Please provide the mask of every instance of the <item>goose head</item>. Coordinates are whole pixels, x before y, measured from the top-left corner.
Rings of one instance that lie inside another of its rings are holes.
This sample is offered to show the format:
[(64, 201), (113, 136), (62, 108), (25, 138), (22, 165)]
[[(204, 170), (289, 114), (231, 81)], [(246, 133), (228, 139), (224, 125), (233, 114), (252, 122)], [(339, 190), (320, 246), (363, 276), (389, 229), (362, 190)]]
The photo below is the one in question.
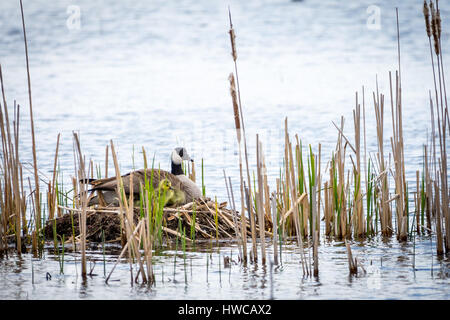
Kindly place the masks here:
[(191, 159), (186, 150), (184, 147), (178, 147), (173, 150), (173, 151), (171, 155), (171, 166), (172, 168), (171, 173), (175, 175), (180, 175), (184, 174), (182, 168), (182, 163), (184, 160), (193, 162), (195, 160)]
[(167, 179), (164, 179), (160, 181), (159, 185), (159, 189), (163, 191), (167, 191), (166, 192), (170, 189), (172, 189), (172, 187), (171, 182)]

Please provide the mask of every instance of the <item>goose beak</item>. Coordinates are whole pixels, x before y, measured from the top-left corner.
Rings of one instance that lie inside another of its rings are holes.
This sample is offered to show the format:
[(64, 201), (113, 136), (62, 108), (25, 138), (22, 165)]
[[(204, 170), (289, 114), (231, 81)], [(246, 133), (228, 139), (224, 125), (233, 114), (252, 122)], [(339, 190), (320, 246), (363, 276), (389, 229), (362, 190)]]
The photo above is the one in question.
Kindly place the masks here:
[(193, 159), (186, 153), (182, 156), (182, 160), (193, 161)]

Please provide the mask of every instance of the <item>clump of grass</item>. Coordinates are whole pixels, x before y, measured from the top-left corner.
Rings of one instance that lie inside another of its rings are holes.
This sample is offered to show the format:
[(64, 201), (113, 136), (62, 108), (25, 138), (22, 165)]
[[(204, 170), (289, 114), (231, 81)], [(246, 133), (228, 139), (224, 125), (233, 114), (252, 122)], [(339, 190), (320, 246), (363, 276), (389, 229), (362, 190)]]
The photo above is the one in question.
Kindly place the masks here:
[[(424, 1), (424, 14), (426, 31), (429, 41), (430, 54), (434, 85), (434, 102), (430, 91), (430, 105), (432, 132), (430, 155), (432, 167), (431, 174), (429, 170), (427, 155), (425, 155), (424, 161), (426, 165), (426, 176), (429, 205), (433, 213), (437, 238), (436, 250), (438, 255), (444, 254), (444, 247), (446, 252), (450, 252), (450, 228), (449, 205), (447, 155), (446, 147), (447, 131), (450, 124), (447, 101), (446, 86), (442, 53), (441, 36), (442, 30), (440, 13), (438, 1), (434, 4), (431, 0), (429, 5)], [(436, 147), (436, 137), (439, 137), (438, 144), (438, 150)], [(434, 51), (432, 48), (432, 41), (434, 46)]]

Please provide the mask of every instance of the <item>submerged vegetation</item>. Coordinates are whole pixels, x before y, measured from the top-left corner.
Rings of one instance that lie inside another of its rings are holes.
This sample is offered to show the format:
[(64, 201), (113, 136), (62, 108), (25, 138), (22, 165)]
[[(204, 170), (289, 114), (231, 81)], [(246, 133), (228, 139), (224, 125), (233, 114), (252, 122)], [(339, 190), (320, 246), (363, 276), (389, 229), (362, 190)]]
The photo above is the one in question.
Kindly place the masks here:
[[(367, 101), (365, 88), (355, 94), (355, 105), (353, 111), (353, 136), (345, 136), (343, 116), (338, 125), (333, 123), (337, 132), (336, 147), (330, 155), (323, 155), (320, 143), (315, 150), (310, 144), (306, 149), (299, 135), (291, 135), (285, 118), (283, 166), (273, 187), (268, 184), (267, 170), (262, 141), (256, 135), (256, 173), (250, 169), (244, 117), (238, 73), (236, 37), (230, 11), (230, 39), (234, 71), (228, 76), (239, 154), (240, 191), (233, 191), (231, 178), (224, 173), (228, 202), (222, 203), (206, 197), (203, 158), (201, 162), (201, 189), (204, 197), (179, 207), (167, 207), (170, 186), (155, 188), (146, 176), (139, 189), (139, 199), (134, 198), (132, 173), (129, 194), (125, 192), (118, 160), (113, 141), (106, 147), (105, 174), (107, 178), (109, 153), (112, 157), (118, 188), (119, 206), (114, 208), (88, 207), (88, 178), (101, 178), (101, 167), (85, 160), (78, 134), (73, 134), (75, 166), (70, 190), (63, 184), (58, 162), (59, 134), (57, 138), (52, 178), (47, 182), (46, 206), (43, 205), (35, 143), (28, 52), (22, 3), (21, 7), (27, 68), (32, 141), (34, 184), (30, 178), (25, 179), (19, 151), (20, 142), (19, 135), (20, 106), (14, 102), (14, 113), (12, 124), (5, 94), (1, 65), (0, 76), (2, 99), (0, 106), (0, 124), (2, 144), (0, 167), (0, 256), (8, 255), (8, 248), (13, 244), (18, 255), (30, 248), (35, 257), (41, 256), (45, 242), (52, 241), (60, 263), (61, 273), (64, 273), (64, 253), (68, 244), (81, 253), (81, 275), (86, 278), (86, 243), (92, 241), (104, 244), (109, 241), (121, 242), (122, 250), (115, 265), (106, 277), (107, 283), (121, 257), (127, 256), (133, 282), (154, 283), (153, 254), (167, 241), (176, 240), (176, 251), (180, 240), (186, 270), (186, 247), (201, 239), (236, 239), (238, 246), (240, 263), (280, 263), (281, 245), (285, 240), (295, 240), (299, 247), (303, 275), (317, 276), (319, 272), (318, 258), (320, 242), (330, 238), (344, 242), (348, 253), (349, 273), (358, 273), (358, 264), (346, 239), (365, 239), (380, 235), (387, 238), (395, 236), (401, 242), (414, 242), (417, 235), (436, 236), (436, 255), (450, 252), (450, 230), (448, 176), (446, 144), (450, 122), (448, 113), (446, 87), (441, 40), (441, 21), (438, 3), (424, 1), (425, 30), (429, 40), (431, 64), (435, 86), (429, 93), (432, 132), (427, 144), (423, 146), (422, 167), (415, 172), (416, 181), (407, 181), (403, 132), (400, 30), (397, 11), (398, 69), (394, 75), (389, 71), (389, 97), (378, 91), (378, 86)], [(372, 155), (367, 153), (366, 128), (371, 123), (377, 130), (377, 152)], [(392, 127), (389, 146), (385, 145), (385, 104), (390, 104)], [(191, 180), (196, 181), (195, 167), (188, 164), (183, 170)], [(375, 119), (366, 119), (366, 108), (373, 104)], [(273, 243), (273, 259), (267, 255), (266, 247)], [(144, 168), (149, 168), (145, 149), (142, 149)], [(159, 171), (152, 160), (151, 170)], [(139, 266), (133, 274), (133, 264)], [(416, 192), (409, 191), (415, 186)]]

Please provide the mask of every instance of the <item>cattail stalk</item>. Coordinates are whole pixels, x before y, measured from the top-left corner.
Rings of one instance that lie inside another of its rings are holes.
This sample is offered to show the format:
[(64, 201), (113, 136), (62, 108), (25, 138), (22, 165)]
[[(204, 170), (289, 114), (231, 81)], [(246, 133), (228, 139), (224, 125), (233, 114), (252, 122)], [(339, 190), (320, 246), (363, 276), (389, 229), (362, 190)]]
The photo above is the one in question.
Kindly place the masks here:
[(259, 140), (259, 136), (257, 133), (256, 137), (257, 157), (257, 176), (258, 190), (254, 197), (256, 197), (257, 213), (259, 225), (259, 229), (261, 245), (262, 264), (265, 265), (266, 261), (265, 235), (265, 217), (263, 201), (264, 192), (263, 188), (262, 165), (262, 145)]
[(27, 72), (28, 90), (30, 113), (31, 130), (32, 140), (33, 166), (34, 166), (35, 190), (35, 195), (36, 217), (36, 228), (39, 234), (41, 227), (41, 215), (40, 196), (39, 181), (37, 160), (36, 149), (35, 134), (34, 130), (33, 109), (32, 104), (31, 85), (31, 81), (29, 67), (28, 51), (24, 15), (22, 0), (20, 0), (21, 13), (23, 30), (25, 49)]
[(79, 217), (80, 238), (81, 254), (81, 266), (82, 270), (81, 273), (84, 280), (87, 274), (86, 263), (86, 226), (87, 204), (88, 199), (87, 194), (87, 184), (85, 183), (86, 175), (85, 165), (84, 158), (81, 152), (80, 142), (78, 136), (78, 134), (74, 132), (74, 142), (76, 146), (76, 151), (79, 165), (79, 169), (77, 173), (79, 184), (79, 189), (81, 209), (81, 214)]
[[(232, 72), (229, 77), (230, 85), (230, 93), (232, 98), (233, 110), (235, 122), (236, 133), (238, 142), (239, 156), (240, 182), (241, 204), (241, 222), (242, 226), (241, 230), (247, 230), (245, 215), (244, 187), (243, 172), (241, 144), (241, 134), (240, 117), (238, 101), (234, 75)], [(244, 265), (247, 261), (247, 236), (246, 232), (241, 232), (242, 240), (242, 245), (243, 257)], [(234, 45), (233, 46), (233, 52), (235, 52)], [(234, 42), (232, 40), (232, 45)], [(231, 28), (230, 33), (231, 33)]]
[[(237, 97), (239, 107), (240, 125), (242, 126), (242, 130), (244, 146), (244, 151), (246, 164), (247, 178), (247, 182), (249, 193), (251, 199), (251, 181), (249, 168), (248, 161), (248, 156), (246, 138), (244, 120), (242, 109), (239, 81), (238, 71), (237, 64), (237, 53), (235, 39), (235, 35), (232, 22), (230, 8), (229, 10), (230, 34), (230, 38), (232, 50), (232, 55), (234, 63), (235, 69), (236, 79)], [(250, 200), (248, 208), (250, 215), (251, 221), (254, 221), (254, 216), (253, 209), (251, 205), (251, 201)], [(253, 256), (257, 257), (256, 239), (252, 237), (253, 243)], [(241, 196), (242, 202), (244, 202), (242, 197), (243, 193), (241, 191)], [(235, 108), (235, 104), (233, 102), (233, 108)], [(243, 252), (246, 252), (245, 248)], [(235, 117), (236, 119), (236, 112)]]

